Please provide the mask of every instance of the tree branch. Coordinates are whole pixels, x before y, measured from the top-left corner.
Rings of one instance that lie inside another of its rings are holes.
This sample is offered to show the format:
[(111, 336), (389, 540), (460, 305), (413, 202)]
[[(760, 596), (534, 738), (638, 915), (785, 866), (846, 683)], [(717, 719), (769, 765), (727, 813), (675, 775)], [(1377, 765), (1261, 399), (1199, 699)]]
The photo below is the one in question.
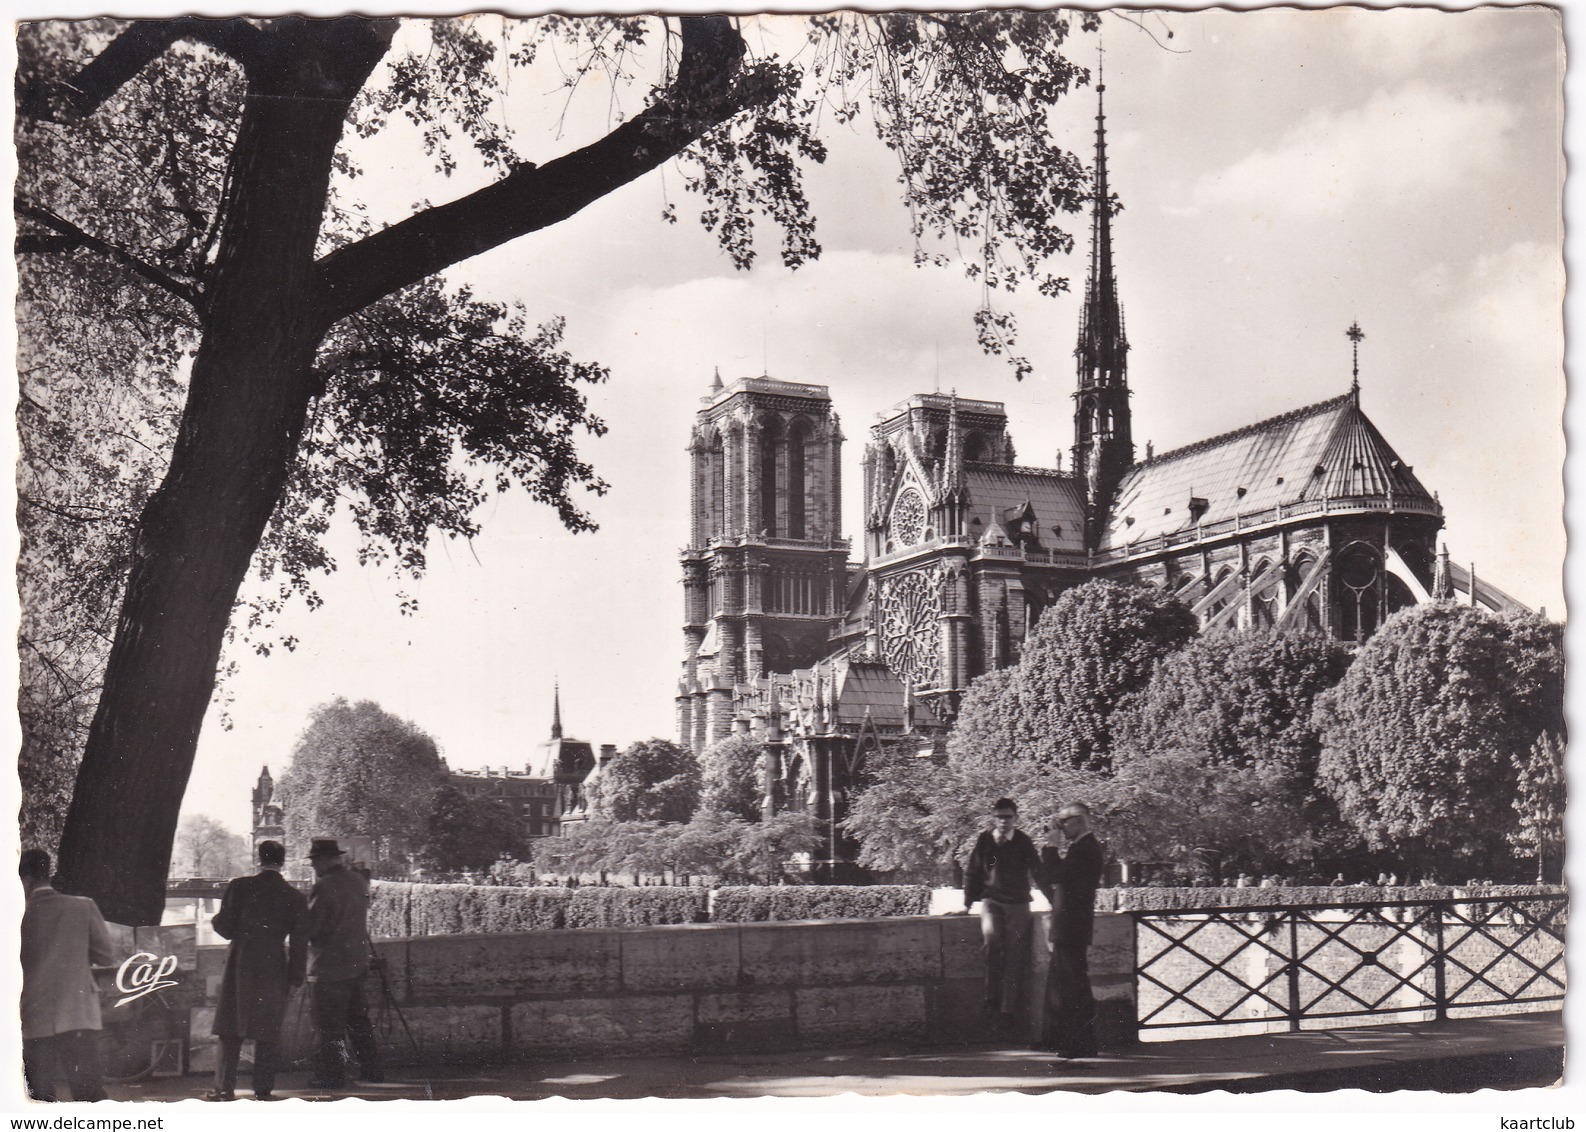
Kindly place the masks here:
[(195, 285), (182, 282), (124, 249), (91, 235), (67, 220), (46, 209), (18, 197), (13, 203), (17, 213), (58, 233), (55, 237), (19, 236), (16, 242), (16, 253), (60, 251), (85, 248), (105, 256), (176, 297), (185, 301), (202, 315), (204, 306), (202, 294)]
[(189, 39), (209, 45), (248, 67), (272, 48), (268, 33), (240, 19), (184, 17), (176, 19), (135, 21), (70, 80), (47, 84), (32, 84), (18, 95), (18, 112), (34, 118), (68, 123), (88, 116), (179, 39)]
[(592, 144), (541, 166), (520, 165), (498, 182), (458, 200), (426, 210), (324, 257), (319, 266), (323, 318), (327, 327), (384, 296), (455, 264), (523, 235), (553, 225), (668, 160), (720, 124), (775, 97), (779, 79), (769, 65), (742, 70), (745, 44), (726, 16), (683, 17), (683, 49), (676, 78), (644, 111)]

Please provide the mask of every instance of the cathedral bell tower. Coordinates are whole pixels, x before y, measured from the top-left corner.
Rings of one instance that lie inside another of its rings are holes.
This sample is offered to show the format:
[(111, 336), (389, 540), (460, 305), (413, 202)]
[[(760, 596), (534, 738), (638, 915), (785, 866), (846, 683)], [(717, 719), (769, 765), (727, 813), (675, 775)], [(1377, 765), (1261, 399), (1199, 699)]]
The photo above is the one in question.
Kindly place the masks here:
[(1096, 150), (1092, 204), (1091, 253), (1084, 304), (1075, 352), (1078, 375), (1075, 403), (1075, 440), (1071, 467), (1083, 479), (1085, 511), (1085, 544), (1093, 549), (1099, 546), (1115, 491), (1134, 461), (1126, 372), (1128, 346), (1114, 272), (1110, 219), (1117, 207), (1109, 191), (1106, 162), (1104, 84), (1097, 87)]
[(826, 387), (758, 377), (723, 385), (718, 372), (698, 412), (690, 444), (692, 499), (690, 539), (682, 554), (685, 652), (677, 698), (679, 740), (697, 753), (732, 730), (737, 692), (768, 673), (807, 668), (827, 654), (844, 610), (848, 541), (841, 537), (840, 427)]

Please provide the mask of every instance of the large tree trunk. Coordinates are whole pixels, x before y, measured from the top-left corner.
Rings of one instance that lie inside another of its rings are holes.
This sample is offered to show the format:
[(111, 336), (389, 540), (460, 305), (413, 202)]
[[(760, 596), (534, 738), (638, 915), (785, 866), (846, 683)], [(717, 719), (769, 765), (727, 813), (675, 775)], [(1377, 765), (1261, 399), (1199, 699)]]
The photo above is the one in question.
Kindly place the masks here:
[(389, 46), (394, 20), (282, 18), (262, 27), (244, 22), (187, 19), (136, 25), (66, 87), (74, 113), (89, 114), (176, 37), (196, 38), (245, 62), (249, 93), (232, 156), (217, 259), (204, 296), (204, 331), (167, 476), (141, 515), (123, 609), (62, 838), (59, 883), (68, 891), (93, 896), (111, 921), (142, 925), (159, 923), (177, 821), (235, 598), (295, 459), (307, 410), (318, 389), (310, 367), (327, 327), (366, 305), (467, 257), (552, 224), (666, 161), (720, 123), (775, 98), (782, 82), (774, 66), (742, 67), (746, 47), (728, 18), (682, 17), (681, 50), (673, 85), (602, 139), (541, 166), (520, 166), (500, 182), (448, 204), (431, 208), (314, 262), (333, 158), (349, 105)]
[(351, 101), (389, 45), (389, 30), (368, 21), (283, 21), (272, 28), (270, 49), (247, 61), (249, 95), (232, 156), (229, 198), (209, 291), (205, 335), (194, 362), (188, 398), (166, 477), (140, 517), (131, 572), (102, 693), (82, 760), (61, 843), (59, 881), (66, 891), (91, 895), (112, 922), (157, 925), (164, 910), (164, 887), (178, 818), (235, 597), (291, 467), (313, 392), (312, 361), (321, 333), (314, 284), (314, 251), (326, 203), (332, 157)]

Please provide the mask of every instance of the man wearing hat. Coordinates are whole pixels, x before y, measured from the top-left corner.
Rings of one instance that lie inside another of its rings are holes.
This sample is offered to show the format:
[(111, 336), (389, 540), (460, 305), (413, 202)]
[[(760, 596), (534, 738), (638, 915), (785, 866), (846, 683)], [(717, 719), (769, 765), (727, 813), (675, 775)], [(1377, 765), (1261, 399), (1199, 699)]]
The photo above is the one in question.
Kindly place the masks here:
[(346, 1039), (349, 1035), (362, 1079), (374, 1082), (383, 1080), (373, 1029), (369, 1020), (362, 982), (370, 967), (370, 948), (367, 935), (368, 881), (345, 864), (344, 855), (335, 838), (315, 838), (308, 857), (318, 877), (309, 900), (309, 978), (313, 986), (314, 1009), (320, 1049), (318, 1075), (308, 1083), (315, 1088), (343, 1088), (346, 1083)]

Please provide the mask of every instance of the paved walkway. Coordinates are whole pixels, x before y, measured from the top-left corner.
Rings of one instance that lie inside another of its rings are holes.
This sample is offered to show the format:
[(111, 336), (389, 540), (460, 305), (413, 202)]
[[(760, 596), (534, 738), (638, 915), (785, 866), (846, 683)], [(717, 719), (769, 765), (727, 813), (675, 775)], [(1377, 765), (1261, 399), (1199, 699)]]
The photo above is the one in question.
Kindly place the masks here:
[[(999, 1044), (913, 1049), (877, 1046), (839, 1050), (688, 1057), (610, 1057), (404, 1073), (383, 1085), (358, 1084), (342, 1094), (370, 1099), (450, 1099), (469, 1096), (612, 1098), (814, 1097), (851, 1093), (863, 1095), (1153, 1091), (1172, 1092), (1363, 1089), (1434, 1089), (1445, 1091), (1549, 1085), (1561, 1076), (1565, 1030), (1558, 1012), (1308, 1032), (1144, 1043), (1123, 1054), (1108, 1054), (1079, 1066), (1053, 1062), (1050, 1056)], [(113, 1098), (128, 1100), (176, 1100), (201, 1094), (209, 1083), (191, 1075), (110, 1087)], [(308, 1099), (334, 1099), (306, 1088), (306, 1073), (283, 1073), (277, 1094)]]

